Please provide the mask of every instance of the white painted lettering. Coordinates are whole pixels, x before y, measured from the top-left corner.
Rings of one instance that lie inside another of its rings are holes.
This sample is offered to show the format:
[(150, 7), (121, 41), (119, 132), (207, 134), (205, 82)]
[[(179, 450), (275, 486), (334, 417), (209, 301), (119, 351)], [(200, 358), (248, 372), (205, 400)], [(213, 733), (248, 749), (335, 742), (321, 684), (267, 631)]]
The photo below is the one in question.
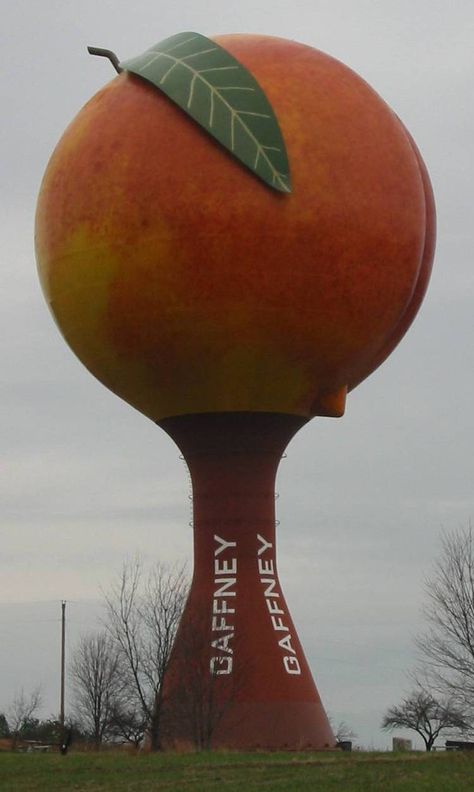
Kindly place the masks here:
[(231, 631), (235, 628), (227, 623), (224, 616), (219, 617), (213, 616), (212, 619), (212, 631), (220, 632), (221, 631)]
[[(279, 602), (281, 594), (277, 589), (278, 583), (276, 576), (276, 566), (273, 555), (273, 544), (257, 533), (257, 565), (260, 576), (260, 581), (264, 587), (263, 593), (274, 632), (283, 632), (288, 633), (278, 640), (278, 646), (286, 652), (282, 658), (284, 668), (287, 673), (293, 675), (301, 675), (301, 668), (292, 643), (292, 638), (289, 628), (285, 623), (289, 618), (284, 609), (284, 603)], [(260, 557), (269, 550), (269, 556)]]
[(237, 592), (228, 590), (236, 584), (236, 577), (233, 578), (220, 578), (215, 580), (215, 584), (221, 584), (219, 589), (215, 589), (214, 598), (226, 596), (231, 597), (235, 597)]
[(214, 599), (213, 602), (213, 614), (235, 613), (235, 608), (228, 607), (227, 600), (223, 599), (222, 600)]
[(265, 560), (267, 559), (258, 558), (258, 567), (260, 575), (274, 575), (275, 573), (273, 560), (271, 559)]
[(236, 574), (237, 572), (237, 558), (227, 559), (217, 559), (216, 557), (214, 564), (215, 575)]
[(288, 674), (297, 675), (301, 675), (301, 670), (299, 662), (296, 656), (285, 656), (283, 659), (284, 667)]
[(264, 537), (263, 537), (259, 534), (257, 534), (257, 538), (261, 545), (258, 549), (258, 556), (259, 556), (268, 549), (273, 547), (272, 543), (266, 541)]
[(272, 615), (271, 620), (273, 627), (275, 631), (288, 631), (289, 628), (284, 624), (281, 618), (282, 617), (276, 617)]
[(214, 555), (217, 556), (222, 552), (227, 549), (231, 547), (236, 547), (236, 541), (227, 541), (216, 535), (214, 535), (215, 541), (219, 543), (219, 547), (215, 551)]
[(267, 598), (266, 597), (266, 602), (269, 613), (274, 614), (283, 614), (284, 612), (283, 610), (279, 608), (279, 603), (275, 600)]
[(229, 644), (232, 638), (234, 637), (234, 633), (229, 633), (231, 634), (224, 635), (212, 641), (211, 646), (214, 648), (229, 654), (233, 654), (233, 649)]
[(237, 570), (237, 556), (217, 558), (223, 553), (236, 548), (237, 542), (225, 540), (217, 535), (213, 535), (216, 543), (214, 550), (214, 588), (211, 627), (212, 634), (222, 634), (211, 639), (211, 646), (214, 651), (210, 659), (209, 671), (211, 675), (231, 674), (233, 667), (233, 648), (231, 644), (234, 634), (234, 626), (226, 622), (226, 614), (235, 613), (235, 608), (229, 606), (228, 599), (236, 596)]
[(281, 648), (285, 649), (293, 654), (297, 654), (296, 653), (291, 643), (291, 636), (292, 635), (288, 634), (278, 641), (279, 645)]
[(264, 592), (264, 596), (267, 597), (279, 598), (280, 595), (275, 589), (277, 585), (277, 582), (275, 578), (270, 579), (261, 579), (261, 583), (268, 585)]
[(223, 656), (215, 656), (211, 657), (210, 664), (210, 671), (211, 675), (231, 674), (233, 666), (233, 658), (230, 656), (221, 657)]

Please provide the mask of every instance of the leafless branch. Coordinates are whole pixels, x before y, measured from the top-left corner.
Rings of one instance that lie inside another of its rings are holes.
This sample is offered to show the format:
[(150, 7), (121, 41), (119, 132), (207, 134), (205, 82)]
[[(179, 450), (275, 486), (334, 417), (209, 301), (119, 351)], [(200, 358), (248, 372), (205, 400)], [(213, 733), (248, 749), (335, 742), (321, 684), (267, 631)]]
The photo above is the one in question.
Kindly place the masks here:
[(24, 692), (23, 688), (16, 692), (6, 714), (10, 732), (13, 736), (15, 743), (18, 738), (20, 732), (23, 726), (31, 719), (42, 703), (41, 690), (40, 686), (36, 686), (28, 695)]
[(474, 699), (474, 539), (471, 524), (467, 528), (443, 535), (441, 552), (432, 574), (425, 584), (428, 601), (424, 613), (428, 628), (416, 639), (423, 673), (434, 690), (455, 700), (459, 705), (472, 710)]
[(170, 567), (158, 563), (146, 574), (142, 561), (138, 558), (124, 564), (118, 580), (106, 596), (107, 614), (106, 626), (123, 663), (125, 682), (128, 692), (130, 706), (133, 699), (135, 710), (141, 713), (139, 720), (146, 722), (152, 749), (157, 749), (160, 744), (160, 722), (163, 705), (164, 681), (172, 647), (187, 595), (188, 583), (184, 567)]
[(116, 707), (123, 687), (120, 656), (116, 653), (111, 637), (105, 632), (83, 636), (73, 654), (70, 666), (70, 672), (73, 684), (73, 700), (76, 717), (86, 731), (92, 736), (95, 746), (99, 748), (104, 738), (110, 730), (113, 711)]
[(442, 731), (455, 728), (461, 732), (466, 732), (469, 728), (469, 724), (461, 711), (449, 700), (436, 700), (431, 693), (423, 689), (419, 688), (403, 699), (400, 705), (389, 707), (382, 721), (382, 728), (386, 730), (392, 730), (396, 728), (404, 728), (415, 731), (422, 737), (427, 751), (431, 750), (435, 741)]

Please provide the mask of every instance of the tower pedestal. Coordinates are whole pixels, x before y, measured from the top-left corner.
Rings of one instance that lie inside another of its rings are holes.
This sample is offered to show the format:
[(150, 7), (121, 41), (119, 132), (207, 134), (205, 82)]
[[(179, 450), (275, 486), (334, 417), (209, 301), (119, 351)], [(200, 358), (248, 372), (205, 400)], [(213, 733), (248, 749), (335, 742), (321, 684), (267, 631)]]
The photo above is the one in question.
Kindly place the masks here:
[(175, 643), (164, 687), (165, 707), (163, 730), (166, 743), (192, 743), (201, 747), (224, 747), (244, 749), (320, 749), (334, 747), (335, 741), (285, 601), (278, 578), (275, 542), (275, 478), (279, 462), (287, 443), (307, 420), (294, 415), (244, 412), (185, 415), (162, 420), (158, 423), (177, 443), (189, 467), (193, 488), (194, 572), (189, 597)]

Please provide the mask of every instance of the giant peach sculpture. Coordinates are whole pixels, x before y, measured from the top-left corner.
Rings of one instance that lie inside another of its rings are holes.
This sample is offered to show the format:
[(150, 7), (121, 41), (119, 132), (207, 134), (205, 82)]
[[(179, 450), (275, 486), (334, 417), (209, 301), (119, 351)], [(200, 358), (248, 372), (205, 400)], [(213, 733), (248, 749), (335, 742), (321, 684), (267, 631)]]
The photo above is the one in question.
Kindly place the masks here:
[[(175, 440), (190, 467), (194, 496), (194, 577), (166, 679), (166, 696), (176, 710), (190, 667), (203, 669), (221, 710), (212, 727), (212, 745), (245, 748), (320, 748), (334, 746), (334, 738), (286, 606), (277, 576), (275, 549), (274, 481), (280, 457), (292, 436), (314, 416), (342, 416), (347, 394), (389, 355), (413, 320), (427, 287), (434, 249), (434, 203), (428, 176), (417, 148), (401, 122), (376, 93), (350, 69), (322, 52), (290, 41), (263, 36), (229, 35), (210, 40), (196, 34), (179, 34), (134, 60), (81, 110), (57, 146), (43, 179), (37, 211), (37, 257), (43, 290), (66, 341), (90, 371), (108, 387), (159, 425)], [(192, 739), (187, 719), (169, 718), (168, 741)], [(191, 656), (184, 651), (185, 636), (193, 631), (203, 633)], [(212, 136), (218, 122), (224, 130), (220, 145)], [(276, 116), (261, 111), (260, 99), (267, 101)], [(266, 123), (283, 142), (275, 145)], [(285, 170), (285, 144), (291, 171)]]

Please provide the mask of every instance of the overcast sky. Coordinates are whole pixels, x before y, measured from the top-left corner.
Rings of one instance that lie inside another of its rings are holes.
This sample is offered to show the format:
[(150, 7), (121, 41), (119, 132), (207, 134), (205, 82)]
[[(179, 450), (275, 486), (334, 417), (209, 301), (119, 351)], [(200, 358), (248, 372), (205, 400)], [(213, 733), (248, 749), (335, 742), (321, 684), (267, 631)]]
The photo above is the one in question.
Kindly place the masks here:
[(69, 651), (80, 633), (97, 624), (101, 586), (106, 589), (125, 558), (139, 552), (151, 560), (190, 560), (191, 538), (187, 475), (176, 448), (164, 433), (98, 383), (74, 357), (56, 330), (38, 286), (33, 249), (33, 217), (40, 181), (50, 155), (63, 130), (83, 104), (113, 76), (109, 62), (87, 56), (86, 45), (110, 47), (123, 59), (134, 56), (167, 36), (188, 29), (202, 33), (251, 32), (283, 36), (320, 48), (346, 63), (368, 81), (396, 111), (416, 139), (432, 177), (438, 211), (438, 244), (430, 290), (414, 326), (387, 362), (349, 397), (344, 419), (314, 419), (291, 443), (278, 477), (279, 559), (281, 581), (324, 704), (336, 722), (344, 718), (358, 732), (360, 744), (384, 747), (391, 740), (378, 729), (385, 708), (396, 702), (409, 685), (405, 674), (414, 664), (413, 638), (421, 624), (423, 581), (438, 551), (440, 532), (463, 526), (474, 513), (473, 463), (474, 327), (473, 229), (474, 129), (473, 119), (474, 5), (471, 0), (259, 0), (158, 3), (154, 0), (0, 0), (2, 27), (0, 229), (1, 236), (0, 351), (2, 459), (0, 493), (0, 711), (6, 707), (16, 689), (42, 683), (45, 716), (57, 710), (60, 599), (69, 600)]

